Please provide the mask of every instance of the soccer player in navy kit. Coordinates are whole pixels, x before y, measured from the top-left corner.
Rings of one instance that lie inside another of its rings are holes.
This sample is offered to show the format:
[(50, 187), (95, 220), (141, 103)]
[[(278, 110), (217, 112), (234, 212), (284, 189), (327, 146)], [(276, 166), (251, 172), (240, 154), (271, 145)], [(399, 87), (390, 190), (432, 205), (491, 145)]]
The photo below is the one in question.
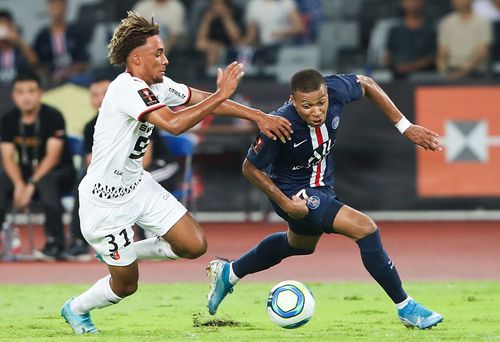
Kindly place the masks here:
[(270, 235), (241, 257), (233, 262), (214, 260), (210, 262), (208, 269), (211, 280), (211, 288), (208, 298), (209, 313), (213, 315), (224, 297), (233, 290), (233, 286), (244, 276), (270, 268), (290, 256), (312, 254), (323, 232), (341, 234), (355, 241), (359, 247), (363, 264), (372, 277), (379, 283), (398, 308), (398, 315), (404, 325), (424, 329), (435, 326), (443, 320), (442, 315), (427, 309), (413, 300), (404, 290), (396, 268), (383, 247), (379, 229), (371, 218), (341, 202), (336, 196), (333, 187), (333, 148), (344, 105), (365, 95), (381, 109), (407, 139), (427, 150), (438, 151), (443, 149), (437, 139), (437, 134), (423, 127), (411, 124), (398, 109), (384, 91), (370, 77), (351, 75), (335, 75), (324, 77), (315, 70), (304, 70), (292, 76), (290, 101), (276, 111), (275, 115), (282, 116), (291, 122), (294, 133), (291, 141), (280, 143), (270, 140), (261, 132), (252, 145), (243, 164), (243, 173), (247, 179), (262, 190), (270, 199), (277, 214), (288, 222), (289, 230)]

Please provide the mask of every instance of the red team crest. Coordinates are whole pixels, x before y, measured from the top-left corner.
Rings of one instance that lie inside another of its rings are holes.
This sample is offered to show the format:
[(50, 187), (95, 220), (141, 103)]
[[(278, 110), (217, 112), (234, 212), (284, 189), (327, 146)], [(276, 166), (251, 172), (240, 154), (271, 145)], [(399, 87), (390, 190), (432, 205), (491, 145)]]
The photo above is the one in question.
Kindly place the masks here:
[(119, 260), (121, 257), (118, 251), (114, 252), (110, 255), (111, 258), (115, 260)]
[(159, 102), (159, 101), (153, 92), (148, 88), (144, 88), (138, 91), (138, 92), (145, 104), (148, 106), (149, 106), (160, 103)]

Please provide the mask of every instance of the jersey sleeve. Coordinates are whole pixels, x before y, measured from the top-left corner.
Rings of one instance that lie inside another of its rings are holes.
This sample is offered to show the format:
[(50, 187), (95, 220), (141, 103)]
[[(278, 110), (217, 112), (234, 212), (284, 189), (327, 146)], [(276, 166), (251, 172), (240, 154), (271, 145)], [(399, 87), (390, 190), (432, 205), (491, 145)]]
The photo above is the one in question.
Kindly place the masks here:
[(160, 102), (156, 95), (154, 94), (152, 89), (143, 81), (135, 77), (121, 78), (113, 90), (113, 95), (115, 99), (115, 103), (113, 104), (118, 112), (123, 113), (139, 121), (141, 120), (144, 115), (165, 106), (165, 104)]
[(359, 99), (362, 97), (362, 90), (360, 81), (355, 74), (341, 74), (339, 75), (333, 75), (325, 77), (325, 82), (327, 86), (328, 91), (330, 100), (336, 100), (341, 102), (345, 104)]
[(174, 107), (184, 105), (190, 101), (191, 97), (191, 89), (187, 85), (175, 82), (169, 78), (165, 77), (163, 83), (157, 84), (152, 87), (157, 87), (160, 98), (161, 96), (160, 102), (161, 102), (170, 107)]
[(47, 132), (47, 137), (50, 138), (54, 137), (55, 138), (62, 139), (64, 138), (66, 134), (65, 129), (65, 121), (62, 114), (58, 111), (54, 109), (51, 116), (49, 127), (49, 132)]
[(14, 124), (17, 124), (17, 122), (14, 123), (13, 120), (9, 120), (10, 116), (10, 115), (6, 114), (1, 118), (0, 123), (1, 121), (0, 134), (0, 141), (3, 142), (14, 142), (14, 138), (15, 128)]
[(268, 167), (275, 159), (279, 151), (279, 147), (278, 142), (270, 139), (261, 132), (255, 139), (248, 151), (246, 158), (258, 169), (262, 170)]

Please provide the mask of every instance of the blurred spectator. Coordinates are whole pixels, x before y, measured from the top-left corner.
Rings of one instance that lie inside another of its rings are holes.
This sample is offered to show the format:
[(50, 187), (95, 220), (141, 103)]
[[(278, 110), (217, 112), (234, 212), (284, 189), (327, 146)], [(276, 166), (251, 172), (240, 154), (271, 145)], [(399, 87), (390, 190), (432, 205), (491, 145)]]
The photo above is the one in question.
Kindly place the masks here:
[(165, 53), (170, 52), (179, 39), (185, 32), (186, 23), (185, 16), (186, 11), (184, 5), (178, 0), (141, 0), (134, 6), (133, 10), (146, 18), (150, 18), (153, 16), (155, 20), (160, 26), (160, 34), (164, 42), (165, 48)]
[(8, 11), (2, 10), (0, 12), (0, 83), (9, 85), (20, 71), (21, 73), (33, 68), (37, 63), (37, 57), (32, 49), (23, 39), (16, 27), (11, 15)]
[(76, 177), (71, 154), (65, 138), (65, 124), (62, 114), (54, 108), (41, 103), (42, 91), (40, 81), (34, 74), (24, 75), (20, 74), (14, 79), (12, 95), (16, 108), (3, 116), (0, 128), (1, 141), (0, 147), (5, 173), (0, 181), (0, 222), (4, 222), (7, 206), (11, 199), (14, 210), (23, 210), (28, 207), (37, 192), (45, 217), (45, 227), (46, 243), (42, 251), (36, 251), (35, 257), (42, 259), (60, 259), (64, 246), (64, 238), (62, 218), (63, 212), (61, 201), (61, 194), (72, 189)]
[(489, 47), (492, 41), (492, 28), (490, 23), (485, 19), (480, 17), (472, 12), (472, 0), (451, 0), (455, 11), (443, 18), (440, 23), (438, 34), (438, 55), (437, 62), (438, 70), (442, 73), (453, 79), (457, 79), (470, 75), (479, 75), (484, 74), (487, 70), (487, 63)]
[(414, 72), (430, 70), (434, 68), (436, 47), (436, 36), (435, 31), (432, 25), (426, 21), (423, 15), (424, 0), (401, 0), (401, 5), (404, 13), (402, 23), (394, 26), (390, 31), (387, 44), (386, 57), (386, 65), (392, 69), (395, 77), (404, 77)]
[[(71, 234), (71, 241), (70, 245), (64, 254), (64, 258), (70, 260), (89, 260), (93, 257), (89, 253), (88, 248), (88, 244), (83, 236), (81, 232), (79, 216), (78, 212), (79, 208), (78, 184), (74, 192), (74, 196), (75, 202), (73, 207), (72, 218), (70, 226)], [(103, 78), (98, 78), (91, 82), (89, 89), (91, 105), (96, 112), (98, 112), (110, 83), (110, 80)], [(97, 120), (97, 114), (93, 119), (86, 124), (84, 128), (83, 159), (83, 166), (86, 170), (91, 161), (93, 140), (94, 127)]]
[(278, 49), (284, 44), (292, 42), (296, 38), (304, 34), (305, 30), (294, 0), (249, 0), (246, 11), (247, 30), (246, 35), (243, 41), (243, 45), (252, 46), (257, 48), (255, 59), (256, 63), (271, 64), (275, 62)]
[(210, 5), (205, 11), (202, 17), (197, 34), (196, 43), (196, 48), (205, 54), (207, 67), (211, 67), (217, 65), (226, 63), (226, 59), (222, 60), (228, 49), (234, 48), (240, 41), (242, 37), (243, 23), (243, 15), (241, 9), (233, 4), (231, 0), (211, 0)]
[(321, 24), (323, 22), (324, 16), (323, 2), (320, 0), (295, 0), (298, 9), (305, 29), (304, 35), (300, 38), (300, 42), (305, 43), (311, 43), (315, 42), (318, 37)]
[(488, 20), (491, 22), (496, 22), (500, 21), (500, 0), (475, 0), (473, 4), (473, 10), (475, 14)]
[(77, 27), (72, 24), (66, 22), (66, 14), (67, 4), (66, 0), (49, 0), (49, 13), (51, 22), (48, 26), (41, 29), (37, 35), (35, 40), (34, 47), (45, 75), (48, 79), (51, 85), (56, 85), (68, 81), (76, 83), (84, 83), (85, 81), (80, 78), (87, 67), (88, 57), (85, 45), (78, 31)]

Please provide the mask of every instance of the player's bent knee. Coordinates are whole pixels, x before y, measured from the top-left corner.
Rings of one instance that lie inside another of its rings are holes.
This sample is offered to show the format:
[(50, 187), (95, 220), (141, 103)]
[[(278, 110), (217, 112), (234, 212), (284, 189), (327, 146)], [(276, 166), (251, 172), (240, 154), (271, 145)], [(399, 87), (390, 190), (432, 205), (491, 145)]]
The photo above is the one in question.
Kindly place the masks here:
[(206, 239), (204, 235), (200, 235), (192, 238), (194, 239), (188, 243), (190, 244), (185, 244), (181, 246), (172, 246), (174, 253), (183, 258), (190, 259), (195, 259), (205, 254), (207, 250), (207, 243)]
[(377, 227), (374, 221), (369, 217), (365, 215), (365, 218), (361, 224), (360, 223), (359, 231), (358, 231), (361, 236), (360, 238), (367, 236), (373, 233), (377, 230)]
[(205, 254), (207, 250), (207, 243), (206, 239), (203, 238), (203, 239), (193, 246), (187, 251), (185, 253), (184, 258), (193, 259), (195, 259)]
[(119, 284), (115, 283), (113, 284), (112, 289), (114, 293), (118, 296), (122, 298), (129, 296), (133, 294), (137, 291), (138, 287), (138, 283), (137, 282), (135, 283)]

